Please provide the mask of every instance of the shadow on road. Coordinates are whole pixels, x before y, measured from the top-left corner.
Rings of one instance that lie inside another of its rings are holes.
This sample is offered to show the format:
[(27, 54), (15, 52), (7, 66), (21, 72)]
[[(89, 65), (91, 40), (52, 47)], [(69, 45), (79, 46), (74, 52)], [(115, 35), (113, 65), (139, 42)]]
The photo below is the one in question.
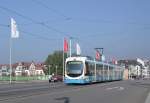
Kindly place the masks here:
[(69, 97), (62, 97), (60, 98), (55, 98), (55, 100), (62, 101), (64, 101), (64, 103), (70, 103), (70, 101)]

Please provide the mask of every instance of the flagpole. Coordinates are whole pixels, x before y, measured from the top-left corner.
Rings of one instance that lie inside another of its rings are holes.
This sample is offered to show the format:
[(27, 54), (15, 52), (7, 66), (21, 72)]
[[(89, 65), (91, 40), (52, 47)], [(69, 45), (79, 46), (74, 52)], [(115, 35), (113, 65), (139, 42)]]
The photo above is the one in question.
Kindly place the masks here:
[(10, 61), (9, 65), (10, 69), (10, 85), (12, 82), (12, 38), (18, 38), (19, 37), (19, 33), (16, 22), (12, 17), (11, 20), (11, 27), (10, 25), (11, 29), (11, 34), (10, 39), (9, 43), (10, 42), (9, 46), (10, 44), (10, 59), (9, 57)]
[(63, 41), (63, 82), (64, 80), (64, 39)]
[(10, 65), (9, 63), (10, 71), (10, 85), (12, 82), (12, 74), (11, 76), (12, 72), (12, 41), (11, 36), (9, 41), (10, 45)]
[(69, 49), (70, 47), (70, 58), (71, 56), (71, 41), (72, 37), (70, 37), (69, 44), (70, 42), (69, 47), (70, 45)]

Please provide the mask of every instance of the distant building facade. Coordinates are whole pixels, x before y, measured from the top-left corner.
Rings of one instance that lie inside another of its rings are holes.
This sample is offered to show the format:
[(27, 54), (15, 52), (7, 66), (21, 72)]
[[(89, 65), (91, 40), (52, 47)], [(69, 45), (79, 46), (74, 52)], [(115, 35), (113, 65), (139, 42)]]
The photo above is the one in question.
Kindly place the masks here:
[[(31, 62), (17, 62), (19, 63), (12, 64), (12, 75), (15, 76), (34, 76), (41, 75), (45, 75), (44, 71), (44, 67), (46, 67), (41, 63), (35, 64), (37, 63)], [(10, 75), (10, 69), (8, 64), (3, 64), (5, 65), (0, 65), (0, 76), (6, 76)]]

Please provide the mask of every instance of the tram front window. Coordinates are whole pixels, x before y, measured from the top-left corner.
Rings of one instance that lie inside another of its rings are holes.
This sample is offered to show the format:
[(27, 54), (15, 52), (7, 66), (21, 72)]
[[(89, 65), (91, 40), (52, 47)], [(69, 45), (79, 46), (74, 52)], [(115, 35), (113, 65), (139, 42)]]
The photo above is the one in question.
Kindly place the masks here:
[(83, 70), (83, 63), (80, 61), (69, 61), (68, 63), (67, 61), (66, 69), (67, 75), (71, 77), (77, 77), (81, 75)]

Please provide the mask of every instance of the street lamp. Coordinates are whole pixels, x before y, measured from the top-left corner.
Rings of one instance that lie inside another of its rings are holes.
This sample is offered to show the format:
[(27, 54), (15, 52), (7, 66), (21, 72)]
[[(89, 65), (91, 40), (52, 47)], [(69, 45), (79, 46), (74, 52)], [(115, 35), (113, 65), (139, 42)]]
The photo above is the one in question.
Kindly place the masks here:
[(56, 64), (55, 68), (56, 66), (56, 76), (57, 74), (57, 70), (58, 66)]
[(49, 68), (48, 67), (49, 71), (49, 76), (51, 74), (51, 70), (50, 69), (51, 69), (51, 65), (48, 65)]
[(72, 49), (71, 51), (72, 47), (71, 48), (72, 43), (71, 45), (73, 37), (71, 37), (69, 38), (69, 42), (70, 54), (70, 58), (72, 54)]

